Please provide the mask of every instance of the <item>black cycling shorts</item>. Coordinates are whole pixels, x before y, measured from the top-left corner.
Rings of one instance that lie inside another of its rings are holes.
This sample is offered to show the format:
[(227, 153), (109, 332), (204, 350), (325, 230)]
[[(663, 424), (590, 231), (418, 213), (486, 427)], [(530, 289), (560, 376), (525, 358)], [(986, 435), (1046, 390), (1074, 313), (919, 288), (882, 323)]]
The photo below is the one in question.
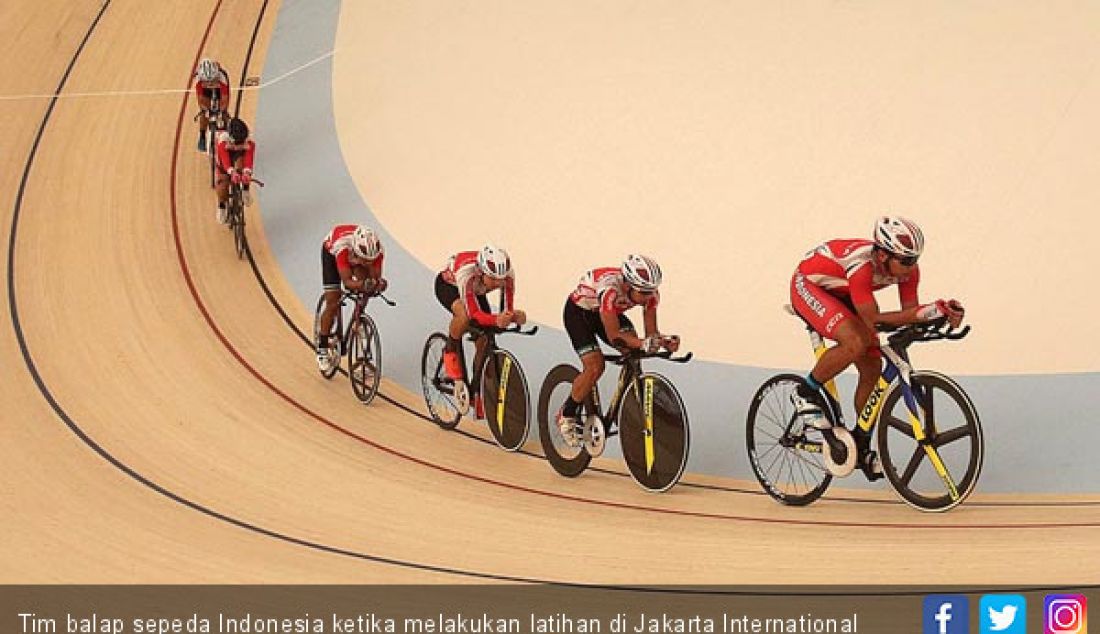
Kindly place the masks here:
[(342, 290), (342, 282), (337, 265), (335, 257), (322, 245), (322, 262), (323, 288), (327, 291), (338, 290)]
[[(453, 303), (460, 298), (458, 287), (445, 281), (441, 271), (435, 279), (435, 294), (438, 300), (441, 304), (448, 312), (452, 312)], [(478, 304), (482, 311), (486, 313), (492, 313), (487, 297), (484, 295), (477, 295)]]
[[(610, 345), (605, 328), (598, 311), (588, 310), (582, 308), (567, 298), (563, 311), (563, 322), (574, 349), (580, 357), (594, 351), (599, 352), (600, 348), (597, 338)], [(620, 331), (634, 333), (635, 329), (629, 318), (621, 312), (618, 316)]]

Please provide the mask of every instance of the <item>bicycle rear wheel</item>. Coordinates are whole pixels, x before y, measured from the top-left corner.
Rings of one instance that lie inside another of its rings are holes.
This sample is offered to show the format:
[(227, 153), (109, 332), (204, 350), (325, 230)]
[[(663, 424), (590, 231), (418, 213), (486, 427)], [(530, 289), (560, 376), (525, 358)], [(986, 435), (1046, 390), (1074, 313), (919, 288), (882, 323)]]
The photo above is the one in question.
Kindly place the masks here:
[(491, 432), (498, 445), (508, 451), (516, 451), (523, 445), (527, 438), (530, 428), (529, 395), (528, 385), (522, 368), (513, 354), (505, 350), (497, 349), (491, 355), (487, 355), (481, 374), (481, 392), (487, 421)]
[(364, 313), (360, 317), (358, 325), (350, 332), (348, 347), (348, 373), (353, 392), (359, 401), (365, 405), (370, 403), (377, 393), (381, 376), (381, 342), (376, 324), (370, 316)]
[(628, 387), (624, 395), (619, 416), (619, 435), (623, 456), (632, 477), (643, 488), (652, 492), (665, 492), (679, 481), (687, 464), (690, 444), (689, 426), (683, 402), (675, 387), (667, 378), (655, 373), (644, 373)]
[[(339, 310), (333, 321), (332, 328), (328, 334), (329, 362), (324, 366), (318, 368), (322, 376), (327, 379), (331, 379), (338, 370), (340, 357), (339, 346), (340, 315)], [(321, 316), (325, 305), (325, 297), (323, 292), (317, 302), (315, 310), (313, 329), (313, 343), (315, 347), (320, 335)]]
[[(965, 391), (949, 377), (933, 371), (914, 371), (911, 376), (911, 385), (922, 415), (921, 422), (926, 439), (922, 444), (916, 441), (904, 398), (904, 389), (897, 383), (886, 396), (879, 422), (878, 447), (884, 473), (900, 497), (907, 503), (920, 510), (938, 512), (947, 511), (961, 504), (975, 488), (984, 459), (984, 439), (978, 414)], [(935, 454), (943, 466), (946, 478), (939, 473), (930, 454)]]
[(426, 341), (422, 356), (422, 388), (428, 410), (435, 423), (444, 429), (450, 430), (457, 426), (462, 416), (455, 399), (454, 392), (455, 382), (446, 375), (443, 365), (443, 356), (447, 338), (441, 333), (433, 333)]
[[(746, 442), (750, 464), (759, 482), (769, 495), (783, 504), (795, 506), (806, 506), (818, 499), (830, 485), (832, 478), (826, 469), (822, 454), (823, 439), (808, 440), (802, 422), (795, 420), (795, 408), (790, 397), (804, 381), (795, 374), (778, 374), (764, 382), (753, 397), (747, 417)], [(835, 425), (835, 415), (826, 408), (825, 415)]]
[[(557, 417), (579, 371), (571, 365), (563, 364), (555, 367), (549, 372), (541, 387), (538, 408), (538, 419), (540, 442), (549, 463), (560, 475), (567, 477), (575, 477), (584, 471), (592, 460), (582, 443), (574, 447), (565, 441), (557, 424)], [(582, 418), (589, 415), (598, 415), (590, 397), (582, 406), (580, 414)]]

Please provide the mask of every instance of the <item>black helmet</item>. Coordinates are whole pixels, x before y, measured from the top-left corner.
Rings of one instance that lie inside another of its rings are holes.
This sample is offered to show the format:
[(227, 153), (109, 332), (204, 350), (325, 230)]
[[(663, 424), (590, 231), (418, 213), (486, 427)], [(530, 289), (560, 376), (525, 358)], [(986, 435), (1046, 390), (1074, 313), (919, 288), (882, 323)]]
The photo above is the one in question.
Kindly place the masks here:
[(229, 122), (228, 129), (229, 135), (234, 143), (240, 144), (245, 142), (248, 138), (249, 134), (249, 129), (247, 125), (244, 121), (238, 118), (234, 118)]

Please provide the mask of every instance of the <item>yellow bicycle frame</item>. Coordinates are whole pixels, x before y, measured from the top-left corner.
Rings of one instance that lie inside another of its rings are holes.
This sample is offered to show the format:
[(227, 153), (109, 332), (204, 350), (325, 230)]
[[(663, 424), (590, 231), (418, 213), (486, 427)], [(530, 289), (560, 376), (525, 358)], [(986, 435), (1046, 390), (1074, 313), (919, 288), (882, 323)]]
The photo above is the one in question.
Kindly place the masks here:
[(499, 431), (503, 434), (505, 408), (506, 388), (511, 367), (512, 367), (512, 360), (510, 355), (505, 354), (498, 387), (497, 415), (496, 417)]

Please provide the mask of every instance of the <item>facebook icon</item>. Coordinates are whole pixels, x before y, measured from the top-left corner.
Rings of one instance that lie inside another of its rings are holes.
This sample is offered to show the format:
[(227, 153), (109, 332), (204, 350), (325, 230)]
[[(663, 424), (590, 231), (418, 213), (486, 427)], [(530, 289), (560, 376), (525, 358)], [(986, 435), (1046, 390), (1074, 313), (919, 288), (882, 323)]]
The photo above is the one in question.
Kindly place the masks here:
[(969, 634), (969, 610), (968, 597), (961, 595), (929, 595), (924, 598), (923, 607), (923, 634)]

